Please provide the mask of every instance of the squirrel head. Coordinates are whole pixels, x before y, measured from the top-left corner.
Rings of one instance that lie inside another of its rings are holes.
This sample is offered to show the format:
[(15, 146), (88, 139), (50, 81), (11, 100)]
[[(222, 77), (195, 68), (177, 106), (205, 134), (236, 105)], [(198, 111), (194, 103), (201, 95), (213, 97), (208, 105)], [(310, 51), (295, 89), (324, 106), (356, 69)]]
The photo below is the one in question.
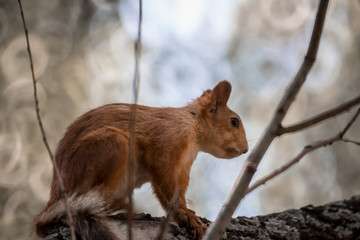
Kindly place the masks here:
[(240, 117), (234, 112), (228, 108), (227, 104), (231, 91), (231, 84), (227, 81), (221, 81), (211, 90), (206, 91), (194, 102), (197, 106), (199, 115), (199, 132), (198, 139), (200, 150), (211, 154), (216, 157), (230, 159), (238, 156), (248, 151), (248, 145), (244, 128)]

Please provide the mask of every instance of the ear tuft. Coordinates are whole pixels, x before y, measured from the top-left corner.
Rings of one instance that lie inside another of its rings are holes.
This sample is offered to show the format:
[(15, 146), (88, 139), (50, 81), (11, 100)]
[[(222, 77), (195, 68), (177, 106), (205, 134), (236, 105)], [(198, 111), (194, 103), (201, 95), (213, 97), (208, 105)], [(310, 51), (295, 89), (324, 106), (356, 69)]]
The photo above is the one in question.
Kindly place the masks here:
[(230, 95), (231, 91), (231, 85), (228, 81), (224, 80), (220, 82), (213, 88), (213, 92), (216, 102), (217, 105), (222, 106), (226, 105)]

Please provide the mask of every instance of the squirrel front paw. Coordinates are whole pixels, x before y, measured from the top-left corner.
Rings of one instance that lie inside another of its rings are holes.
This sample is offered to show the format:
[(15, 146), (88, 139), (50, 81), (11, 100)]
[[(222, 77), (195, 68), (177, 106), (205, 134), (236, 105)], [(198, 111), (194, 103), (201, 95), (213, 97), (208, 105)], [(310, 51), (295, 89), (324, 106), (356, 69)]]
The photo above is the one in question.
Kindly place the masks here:
[(194, 211), (186, 208), (179, 208), (175, 214), (174, 217), (175, 221), (177, 222), (180, 227), (185, 227), (187, 228), (189, 232), (191, 232), (195, 239), (201, 239), (205, 232), (207, 228), (196, 215)]

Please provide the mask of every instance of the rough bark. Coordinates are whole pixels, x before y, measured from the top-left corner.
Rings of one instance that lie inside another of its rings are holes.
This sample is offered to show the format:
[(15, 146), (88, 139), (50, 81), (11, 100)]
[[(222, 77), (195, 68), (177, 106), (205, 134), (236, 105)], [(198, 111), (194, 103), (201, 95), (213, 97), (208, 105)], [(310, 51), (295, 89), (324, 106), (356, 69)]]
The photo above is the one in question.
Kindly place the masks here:
[[(315, 207), (311, 205), (295, 210), (288, 210), (278, 213), (248, 218), (246, 217), (238, 217), (232, 220), (221, 239), (289, 239), (355, 239), (360, 240), (360, 194), (348, 200), (339, 201), (326, 204), (322, 206)], [(133, 221), (133, 233), (135, 239), (156, 239), (162, 222), (164, 217), (152, 217), (148, 214), (138, 214)], [(171, 224), (169, 229), (164, 239), (175, 240), (191, 239), (191, 235), (185, 229), (177, 227), (175, 224)], [(64, 226), (59, 228), (58, 232), (48, 236), (46, 240), (71, 240), (69, 228)], [(114, 220), (118, 221), (122, 232), (124, 233), (123, 239), (126, 239), (127, 230), (126, 223), (126, 217), (120, 215), (114, 216)], [(204, 223), (209, 224), (208, 220), (202, 219)]]

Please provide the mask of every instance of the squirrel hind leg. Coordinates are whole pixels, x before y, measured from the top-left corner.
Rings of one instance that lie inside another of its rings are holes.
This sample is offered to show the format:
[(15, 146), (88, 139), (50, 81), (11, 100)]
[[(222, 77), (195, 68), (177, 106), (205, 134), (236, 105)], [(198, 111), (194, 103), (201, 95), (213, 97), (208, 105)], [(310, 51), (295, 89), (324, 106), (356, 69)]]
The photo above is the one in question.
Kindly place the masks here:
[(129, 153), (128, 144), (128, 134), (122, 130), (111, 126), (105, 126), (89, 133), (80, 139), (77, 143), (76, 151), (74, 155), (79, 161), (83, 161), (85, 167), (81, 171), (82, 174), (77, 174), (78, 182), (84, 181), (79, 188), (85, 192), (97, 186), (101, 186), (101, 190), (107, 201), (111, 204), (113, 209), (120, 210), (128, 208), (125, 202), (128, 186), (127, 177)]
[[(65, 187), (76, 186), (71, 189), (67, 189), (69, 194), (68, 203), (70, 209), (73, 214), (73, 218), (74, 226), (78, 235), (83, 239), (118, 239), (115, 233), (117, 230), (116, 226), (108, 216), (113, 214), (112, 201), (122, 198), (121, 193), (117, 193), (119, 188), (123, 185), (127, 185), (125, 180), (128, 158), (128, 137), (122, 130), (111, 127), (104, 127), (91, 132), (84, 136), (73, 145), (68, 155), (70, 159), (67, 163), (69, 164), (67, 174), (72, 177), (65, 182)], [(43, 212), (34, 219), (34, 224), (37, 234), (43, 237), (55, 232), (59, 225), (69, 225), (66, 208), (62, 196), (53, 195), (52, 199)], [(56, 187), (52, 192), (56, 192)]]
[[(119, 192), (118, 188), (125, 188), (121, 186), (126, 184), (126, 173), (128, 165), (128, 138), (127, 133), (117, 128), (109, 126), (105, 126), (95, 130), (87, 134), (80, 139), (72, 146), (69, 163), (72, 177), (68, 179), (69, 183), (68, 184), (76, 187), (72, 192), (87, 192), (98, 186), (102, 186), (107, 196), (111, 196), (112, 193)], [(121, 195), (117, 193), (116, 199)]]

